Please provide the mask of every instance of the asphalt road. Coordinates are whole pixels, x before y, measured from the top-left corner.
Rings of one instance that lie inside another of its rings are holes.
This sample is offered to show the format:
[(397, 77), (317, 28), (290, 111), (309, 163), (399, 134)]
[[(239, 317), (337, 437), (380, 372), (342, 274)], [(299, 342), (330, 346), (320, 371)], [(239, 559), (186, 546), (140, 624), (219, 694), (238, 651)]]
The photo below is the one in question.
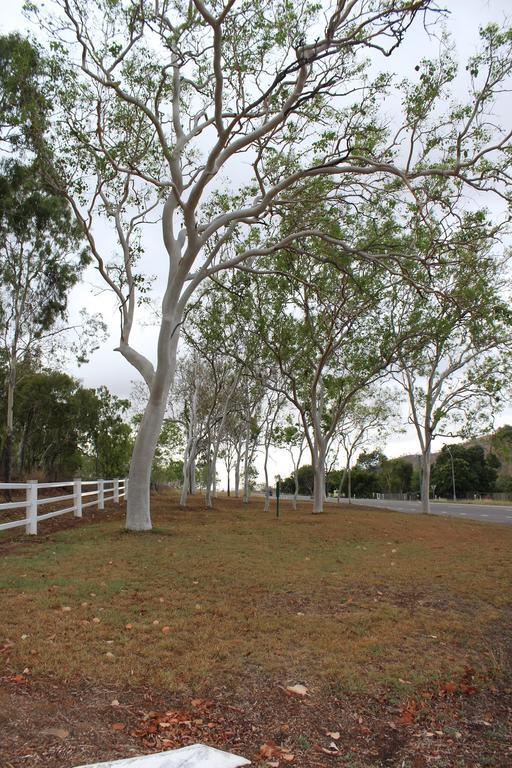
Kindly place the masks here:
[[(448, 516), (463, 519), (471, 519), (483, 522), (492, 522), (512, 525), (512, 505), (495, 505), (466, 503), (462, 502), (455, 503), (436, 501), (431, 501), (431, 513), (441, 516)], [(352, 499), (351, 504), (369, 506), (416, 514), (421, 513), (421, 502), (407, 501), (364, 499)], [(327, 499), (328, 503), (337, 503), (336, 499)], [(302, 500), (309, 500), (309, 497), (298, 497)], [(346, 499), (342, 499), (342, 503), (346, 503)], [(291, 498), (290, 495), (283, 498)]]
[[(464, 502), (454, 503), (436, 501), (431, 501), (430, 510), (432, 514), (454, 517), (464, 519), (472, 519), (484, 522), (495, 522), (507, 524), (512, 524), (512, 506), (463, 503)], [(370, 499), (353, 499), (352, 503), (411, 513), (421, 513), (421, 502), (409, 501), (381, 500)]]

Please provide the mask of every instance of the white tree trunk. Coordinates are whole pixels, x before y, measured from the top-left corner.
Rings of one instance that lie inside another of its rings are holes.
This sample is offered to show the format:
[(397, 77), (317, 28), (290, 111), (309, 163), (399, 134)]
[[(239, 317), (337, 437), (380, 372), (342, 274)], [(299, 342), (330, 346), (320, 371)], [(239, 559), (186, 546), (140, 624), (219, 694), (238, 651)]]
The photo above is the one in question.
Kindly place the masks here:
[(207, 470), (205, 490), (205, 503), (207, 508), (210, 509), (212, 508), (212, 484), (213, 480), (212, 475), (212, 466), (213, 462), (211, 448), (211, 444), (208, 440), (206, 455), (207, 459)]
[(315, 450), (312, 456), (312, 461), (314, 473), (313, 514), (323, 513), (325, 497), (325, 470), (326, 448), (325, 441), (321, 439), (316, 439), (314, 446)]
[(421, 491), (421, 501), (422, 513), (429, 514), (430, 512), (430, 463), (431, 465), (430, 456), (430, 450), (422, 454), (422, 468)]
[(319, 454), (318, 460), (314, 469), (314, 486), (313, 509), (313, 513), (316, 514), (322, 513), (324, 509), (325, 491), (325, 458), (321, 458)]
[(337, 502), (340, 503), (341, 501), (342, 492), (344, 483), (348, 472), (347, 467), (345, 467), (342, 474), (339, 485), (338, 484)]
[(127, 504), (126, 529), (134, 531), (140, 531), (151, 530), (150, 503), (150, 487), (152, 463), (166, 408), (169, 387), (162, 389), (162, 396), (155, 401), (151, 396), (147, 406), (135, 442), (131, 460), (129, 476), (129, 492)]
[(234, 485), (234, 493), (235, 497), (239, 497), (240, 485), (240, 472), (241, 458), (242, 450), (240, 444), (238, 444), (236, 454), (235, 472)]
[[(6, 435), (4, 449), (4, 481), (7, 483), (11, 482), (12, 472), (13, 439), (14, 437), (13, 417), (14, 409), (14, 396), (16, 384), (17, 370), (15, 354), (11, 354), (9, 360), (8, 367), (8, 371), (6, 379), (7, 399), (6, 424)], [(11, 494), (9, 490), (7, 495), (10, 500)]]
[[(129, 491), (127, 503), (126, 526), (127, 530), (140, 531), (151, 530), (150, 503), (150, 488), (152, 463), (166, 410), (170, 391), (175, 371), (181, 316), (169, 313), (168, 319), (162, 322), (158, 343), (158, 366), (153, 376), (150, 387), (150, 394), (134, 445), (131, 459), (129, 475)], [(165, 299), (163, 307), (165, 311)]]
[(270, 509), (270, 493), (268, 473), (268, 460), (269, 446), (267, 443), (265, 446), (264, 470), (265, 482), (265, 491), (264, 508), (264, 512), (268, 512)]
[(250, 445), (251, 423), (250, 409), (249, 408), (247, 416), (246, 434), (245, 441), (244, 468), (244, 485), (243, 502), (248, 504), (249, 498), (249, 480), (250, 458)]
[(295, 486), (294, 488), (293, 505), (293, 509), (296, 510), (297, 508), (297, 499), (299, 491), (299, 485), (298, 466), (298, 462), (294, 467), (294, 482)]

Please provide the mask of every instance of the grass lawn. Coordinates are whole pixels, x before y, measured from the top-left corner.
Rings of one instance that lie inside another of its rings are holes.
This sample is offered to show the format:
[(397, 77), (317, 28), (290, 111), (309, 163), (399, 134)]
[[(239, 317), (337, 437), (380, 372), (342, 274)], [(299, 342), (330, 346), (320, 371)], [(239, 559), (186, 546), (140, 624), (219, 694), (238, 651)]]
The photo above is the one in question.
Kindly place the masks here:
[[(216, 511), (206, 512), (198, 498), (184, 511), (171, 494), (153, 497), (154, 532), (141, 534), (123, 532), (120, 513), (52, 531), (34, 539), (0, 537), (0, 644), (4, 681), (15, 687), (30, 681), (51, 680), (54, 686), (85, 684), (90, 690), (157, 691), (183, 702), (224, 690), (237, 702), (251, 687), (256, 701), (265, 689), (291, 707), (325, 706), (335, 701), (381, 702), (397, 726), (422, 726), (419, 702), (435, 695), (443, 706), (481, 695), (484, 709), (492, 706), (487, 697), (508, 695), (512, 612), (512, 528), (490, 524), (329, 505), (324, 516), (313, 516), (305, 503), (295, 513), (285, 501), (281, 519), (264, 513), (259, 498), (246, 505), (235, 499), (218, 499)], [(329, 754), (305, 738), (291, 753), (302, 755), (300, 765), (347, 765), (336, 752)], [(405, 765), (402, 739), (390, 757), (354, 752), (354, 766)], [(488, 762), (481, 765), (512, 766), (509, 737), (504, 732), (502, 745), (488, 751), (510, 756), (510, 763)], [(445, 765), (476, 766), (451, 734), (462, 760)], [(285, 687), (300, 683), (308, 688), (308, 696), (287, 695)], [(263, 754), (260, 758), (282, 762), (286, 753)]]

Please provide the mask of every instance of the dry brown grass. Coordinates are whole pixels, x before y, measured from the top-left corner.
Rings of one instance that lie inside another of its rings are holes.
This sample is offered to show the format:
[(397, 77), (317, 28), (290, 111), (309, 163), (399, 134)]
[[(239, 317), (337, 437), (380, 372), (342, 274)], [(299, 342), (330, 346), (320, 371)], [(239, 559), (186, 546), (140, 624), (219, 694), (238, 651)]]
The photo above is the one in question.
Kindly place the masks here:
[(9, 640), (2, 657), (7, 673), (21, 672), (27, 666), (33, 675), (50, 675), (62, 679), (83, 678), (117, 684), (151, 684), (164, 689), (194, 690), (247, 674), (306, 684), (316, 689), (378, 691), (395, 689), (399, 695), (436, 678), (454, 677), (466, 664), (496, 676), (506, 672), (511, 625), (511, 563), (512, 527), (331, 505), (323, 516), (312, 516), (306, 503), (295, 512), (284, 502), (282, 519), (263, 513), (261, 499), (245, 505), (234, 499), (218, 499), (216, 511), (206, 512), (197, 498), (188, 510), (181, 510), (171, 494), (153, 497), (154, 532), (147, 534), (124, 533), (120, 517), (51, 532), (46, 538), (0, 545), (0, 646)]

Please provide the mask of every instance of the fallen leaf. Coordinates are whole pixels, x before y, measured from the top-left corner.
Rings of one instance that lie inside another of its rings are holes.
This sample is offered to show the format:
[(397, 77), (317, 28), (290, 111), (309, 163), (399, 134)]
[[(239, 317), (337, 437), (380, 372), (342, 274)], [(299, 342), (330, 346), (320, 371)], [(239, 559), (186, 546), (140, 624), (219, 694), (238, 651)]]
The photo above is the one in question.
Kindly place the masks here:
[(162, 627), (162, 633), (167, 634), (171, 631), (169, 626), (166, 626)]
[(309, 691), (308, 691), (307, 687), (301, 684), (297, 684), (293, 686), (287, 686), (286, 691), (292, 694), (303, 696), (309, 695)]
[(338, 732), (331, 732), (327, 731), (326, 734), (329, 737), (335, 740), (336, 740), (340, 739), (340, 733)]
[(70, 612), (72, 610), (70, 606), (63, 606), (62, 609), (63, 612)]
[(27, 678), (22, 674), (16, 674), (8, 678), (9, 682), (16, 683), (14, 684), (19, 684), (28, 682)]
[(49, 728), (44, 730), (40, 732), (46, 735), (54, 736), (64, 741), (69, 735), (69, 731), (63, 728)]
[(131, 630), (133, 627), (133, 625), (129, 623), (125, 625), (125, 629), (127, 630)]
[(111, 706), (115, 707), (119, 706), (119, 701), (117, 699), (115, 699), (111, 701)]
[(265, 758), (270, 758), (280, 754), (281, 750), (274, 742), (266, 742), (260, 746), (260, 754)]
[(112, 729), (119, 732), (124, 730), (126, 726), (124, 725), (126, 724), (122, 723), (117, 722), (112, 725)]
[(326, 754), (331, 755), (338, 755), (340, 751), (336, 748), (332, 748), (320, 747), (320, 751), (321, 751)]
[(282, 759), (286, 762), (293, 762), (295, 758), (295, 756), (291, 753), (287, 752), (282, 754)]

